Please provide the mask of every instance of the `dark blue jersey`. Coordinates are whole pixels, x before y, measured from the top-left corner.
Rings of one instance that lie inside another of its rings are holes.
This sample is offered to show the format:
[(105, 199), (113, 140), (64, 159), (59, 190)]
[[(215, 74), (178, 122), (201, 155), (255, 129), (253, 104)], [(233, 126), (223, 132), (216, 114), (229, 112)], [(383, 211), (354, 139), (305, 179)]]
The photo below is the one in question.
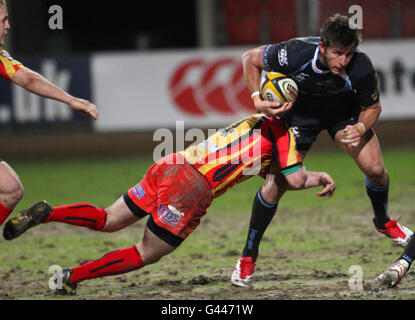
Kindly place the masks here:
[(319, 49), (318, 45), (320, 38), (316, 37), (308, 38), (296, 38), (273, 45), (267, 45), (264, 50), (263, 57), (264, 71), (268, 71), (280, 72), (294, 79), (298, 85), (299, 93), (296, 104), (305, 107), (313, 106), (330, 107), (335, 107), (336, 105), (369, 106), (375, 104), (379, 99), (379, 93), (377, 87), (377, 80), (376, 73), (368, 56), (360, 50), (356, 49), (350, 62), (341, 75), (334, 75), (327, 68), (322, 65), (318, 59)]

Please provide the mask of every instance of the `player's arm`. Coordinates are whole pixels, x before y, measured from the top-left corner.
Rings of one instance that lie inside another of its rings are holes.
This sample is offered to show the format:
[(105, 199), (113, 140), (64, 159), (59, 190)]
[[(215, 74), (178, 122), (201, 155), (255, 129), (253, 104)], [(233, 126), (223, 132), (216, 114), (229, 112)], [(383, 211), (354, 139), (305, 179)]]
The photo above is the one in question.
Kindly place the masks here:
[(358, 146), (364, 134), (374, 126), (378, 119), (380, 115), (382, 110), (381, 105), (379, 100), (376, 103), (370, 106), (362, 107), (362, 110), (360, 114), (358, 122), (352, 126), (350, 125), (345, 128), (341, 142), (348, 144), (354, 147)]
[(85, 115), (91, 115), (96, 120), (98, 117), (98, 111), (96, 106), (87, 100), (77, 98), (70, 95), (62, 90), (38, 73), (26, 67), (23, 67), (16, 72), (11, 79), (12, 82), (20, 86), (33, 93), (43, 97), (53, 99), (67, 104), (75, 110), (80, 112)]
[[(321, 197), (330, 198), (333, 194), (336, 187), (334, 181), (327, 173), (323, 172), (319, 172), (307, 171), (303, 165), (301, 169), (291, 174), (285, 175), (285, 177), (288, 183), (288, 190), (302, 190), (320, 186), (323, 186), (323, 189), (315, 193)], [(305, 181), (301, 184), (297, 183), (303, 179)]]
[(282, 105), (276, 102), (263, 101), (259, 93), (260, 91), (261, 73), (264, 68), (263, 61), (263, 55), (265, 46), (261, 46), (250, 50), (244, 53), (242, 57), (242, 62), (245, 80), (248, 88), (251, 92), (255, 107), (258, 111), (262, 112), (270, 116), (278, 116), (283, 114), (289, 111), (292, 107), (292, 103), (286, 103)]
[[(364, 135), (367, 132), (374, 126), (380, 115), (382, 110), (378, 87), (378, 82), (376, 72), (368, 56), (361, 54), (356, 62), (355, 75), (351, 77), (355, 79), (353, 84), (356, 94), (355, 98), (361, 107), (361, 112), (357, 123), (352, 126), (348, 126), (343, 130), (341, 142), (349, 145), (353, 147), (356, 147), (360, 145), (361, 139)], [(362, 70), (362, 74), (358, 73)]]
[(280, 169), (279, 165), (275, 162), (270, 166), (266, 172), (266, 182), (263, 188), (263, 194), (269, 202), (275, 201), (276, 196), (278, 193), (278, 186), (283, 186), (288, 190), (294, 191), (307, 189), (315, 187), (322, 186), (322, 190), (316, 192), (317, 195), (322, 197), (329, 198), (333, 195), (336, 188), (335, 182), (326, 172), (308, 171), (304, 165), (300, 165), (297, 170), (286, 173)]

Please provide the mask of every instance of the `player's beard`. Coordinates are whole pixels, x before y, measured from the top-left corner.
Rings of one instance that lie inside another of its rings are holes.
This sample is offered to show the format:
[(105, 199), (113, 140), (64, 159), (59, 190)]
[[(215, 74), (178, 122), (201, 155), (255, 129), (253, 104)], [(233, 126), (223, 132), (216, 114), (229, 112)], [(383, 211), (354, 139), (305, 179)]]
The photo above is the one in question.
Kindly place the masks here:
[(332, 71), (334, 68), (328, 65), (330, 64), (328, 62), (327, 59), (326, 51), (323, 55), (323, 59), (324, 65), (328, 70), (329, 68), (329, 70), (333, 75), (333, 71)]

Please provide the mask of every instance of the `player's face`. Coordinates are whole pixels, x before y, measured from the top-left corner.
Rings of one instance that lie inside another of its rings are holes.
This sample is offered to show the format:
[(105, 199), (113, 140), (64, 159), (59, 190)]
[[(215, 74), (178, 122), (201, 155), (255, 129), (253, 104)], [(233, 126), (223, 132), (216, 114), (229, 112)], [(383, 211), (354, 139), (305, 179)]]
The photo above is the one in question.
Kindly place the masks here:
[(8, 19), (8, 12), (6, 7), (1, 5), (0, 6), (0, 46), (3, 46), (4, 44), (5, 37), (7, 33), (10, 28), (10, 25)]
[(319, 44), (320, 50), (320, 54), (319, 59), (321, 63), (329, 69), (332, 74), (338, 75), (342, 73), (350, 61), (353, 56), (354, 51), (356, 46), (345, 48), (337, 46), (332, 46), (326, 47), (321, 43)]

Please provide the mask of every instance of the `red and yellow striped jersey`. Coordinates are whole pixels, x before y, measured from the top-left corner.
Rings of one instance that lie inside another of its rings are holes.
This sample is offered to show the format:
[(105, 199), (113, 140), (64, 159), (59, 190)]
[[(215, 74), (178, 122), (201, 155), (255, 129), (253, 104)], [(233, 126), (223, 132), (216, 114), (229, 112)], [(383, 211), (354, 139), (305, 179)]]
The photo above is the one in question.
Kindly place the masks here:
[(218, 131), (200, 144), (190, 147), (179, 153), (210, 182), (213, 197), (217, 197), (222, 194), (230, 187), (260, 173), (275, 160), (280, 167), (283, 174), (289, 174), (301, 168), (301, 161), (297, 153), (293, 132), (284, 125), (280, 119), (257, 113)]
[(8, 80), (11, 80), (14, 74), (20, 69), (24, 67), (21, 63), (15, 60), (11, 57), (7, 51), (0, 48), (0, 76)]

